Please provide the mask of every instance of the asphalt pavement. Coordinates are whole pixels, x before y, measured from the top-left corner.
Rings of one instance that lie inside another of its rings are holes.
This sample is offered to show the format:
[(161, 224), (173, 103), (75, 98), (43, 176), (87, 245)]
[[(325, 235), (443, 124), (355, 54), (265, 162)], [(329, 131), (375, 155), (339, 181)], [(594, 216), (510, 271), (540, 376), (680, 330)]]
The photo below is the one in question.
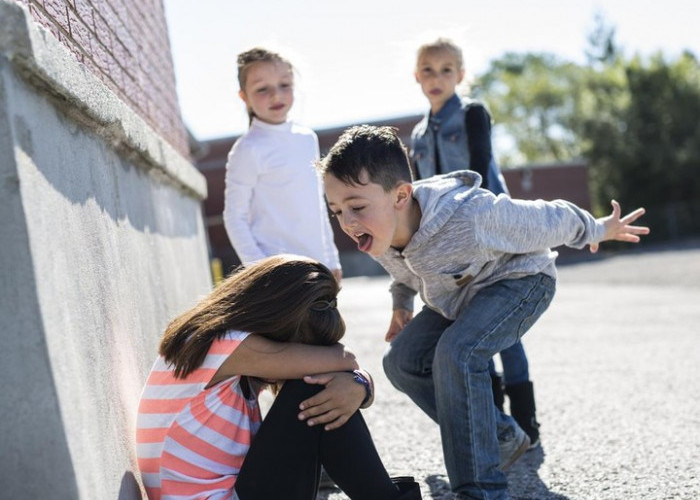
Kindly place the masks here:
[[(523, 339), (530, 363), (531, 379), (534, 383), (543, 446), (525, 454), (508, 472), (510, 498), (521, 500), (543, 500), (700, 499), (700, 240), (694, 240), (672, 245), (654, 246), (584, 258), (571, 257), (559, 266), (558, 292), (548, 311)], [(345, 341), (375, 378), (377, 398), (372, 408), (363, 411), (380, 454), (391, 475), (413, 475), (420, 483), (424, 499), (451, 499), (449, 483), (444, 466), (438, 429), (406, 396), (393, 389), (380, 368), (391, 307), (388, 277), (345, 278), (338, 303), (349, 328)], [(339, 500), (348, 498), (337, 490), (322, 490), (319, 500)]]

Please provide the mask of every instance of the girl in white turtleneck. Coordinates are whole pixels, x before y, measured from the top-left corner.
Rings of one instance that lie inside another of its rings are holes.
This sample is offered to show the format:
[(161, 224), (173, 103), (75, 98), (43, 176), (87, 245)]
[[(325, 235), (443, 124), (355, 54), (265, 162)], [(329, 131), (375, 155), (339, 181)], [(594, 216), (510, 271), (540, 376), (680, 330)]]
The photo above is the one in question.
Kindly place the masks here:
[(241, 262), (246, 265), (266, 257), (283, 253), (292, 253), (317, 259), (326, 265), (339, 281), (342, 275), (338, 254), (335, 244), (321, 185), (313, 165), (319, 158), (318, 138), (313, 131), (288, 120), (288, 113), (294, 101), (294, 81), (292, 65), (278, 54), (261, 48), (254, 48), (238, 55), (239, 95), (246, 105), (250, 119), (250, 128), (233, 146), (227, 161), (224, 223), (230, 240)]

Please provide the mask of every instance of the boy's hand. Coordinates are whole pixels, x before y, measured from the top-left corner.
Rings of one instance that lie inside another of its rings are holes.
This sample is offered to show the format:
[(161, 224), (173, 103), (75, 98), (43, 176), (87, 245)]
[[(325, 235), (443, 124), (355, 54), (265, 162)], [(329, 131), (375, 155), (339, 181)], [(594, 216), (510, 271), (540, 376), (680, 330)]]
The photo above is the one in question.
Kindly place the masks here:
[(335, 278), (338, 283), (340, 283), (342, 279), (342, 270), (340, 269), (333, 269), (331, 272)]
[(311, 376), (305, 376), (304, 381), (309, 384), (316, 384), (325, 385), (325, 389), (300, 404), (301, 411), (298, 415), (299, 420), (305, 420), (309, 426), (324, 424), (324, 430), (331, 430), (341, 427), (360, 407), (366, 395), (365, 388), (353, 380), (353, 373), (343, 372), (332, 372)]
[[(601, 219), (604, 223), (605, 229), (605, 235), (602, 241), (615, 240), (636, 243), (640, 241), (639, 235), (648, 235), (650, 231), (648, 227), (630, 225), (645, 213), (645, 208), (639, 208), (624, 217), (620, 218), (621, 210), (619, 203), (612, 199), (611, 204), (613, 208), (611, 215)], [(599, 243), (589, 245), (591, 253), (596, 253), (599, 247)]]
[(394, 339), (403, 328), (411, 321), (413, 316), (413, 312), (405, 309), (395, 309), (393, 312), (390, 325), (387, 333), (385, 336), (385, 341), (390, 342)]

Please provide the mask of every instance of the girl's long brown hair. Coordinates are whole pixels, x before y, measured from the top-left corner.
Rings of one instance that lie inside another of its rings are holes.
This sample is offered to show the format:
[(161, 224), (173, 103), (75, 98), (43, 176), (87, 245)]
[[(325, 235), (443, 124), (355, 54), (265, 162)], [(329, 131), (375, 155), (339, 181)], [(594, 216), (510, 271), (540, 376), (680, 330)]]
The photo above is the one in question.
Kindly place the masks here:
[(334, 303), (340, 286), (327, 267), (316, 261), (296, 256), (282, 255), (265, 259), (228, 277), (218, 287), (191, 309), (174, 319), (166, 329), (159, 347), (159, 352), (167, 362), (174, 364), (174, 376), (183, 378), (202, 364), (213, 341), (222, 337), (229, 329), (255, 333), (276, 341), (328, 345), (338, 342), (345, 333), (345, 324)]

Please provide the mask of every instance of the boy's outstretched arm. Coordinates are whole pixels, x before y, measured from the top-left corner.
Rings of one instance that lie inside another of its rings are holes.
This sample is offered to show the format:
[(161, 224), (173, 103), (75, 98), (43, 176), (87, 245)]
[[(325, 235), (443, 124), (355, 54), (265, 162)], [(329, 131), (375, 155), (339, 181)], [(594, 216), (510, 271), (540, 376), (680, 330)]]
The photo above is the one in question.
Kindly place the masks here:
[[(639, 235), (644, 235), (649, 234), (650, 230), (648, 227), (630, 225), (645, 213), (645, 208), (639, 208), (627, 215), (621, 218), (621, 209), (618, 201), (612, 200), (611, 204), (613, 208), (612, 212), (609, 216), (599, 219), (604, 224), (605, 230), (603, 241), (615, 240), (636, 243), (640, 241)], [(599, 243), (590, 244), (590, 252), (596, 253), (599, 247)]]

